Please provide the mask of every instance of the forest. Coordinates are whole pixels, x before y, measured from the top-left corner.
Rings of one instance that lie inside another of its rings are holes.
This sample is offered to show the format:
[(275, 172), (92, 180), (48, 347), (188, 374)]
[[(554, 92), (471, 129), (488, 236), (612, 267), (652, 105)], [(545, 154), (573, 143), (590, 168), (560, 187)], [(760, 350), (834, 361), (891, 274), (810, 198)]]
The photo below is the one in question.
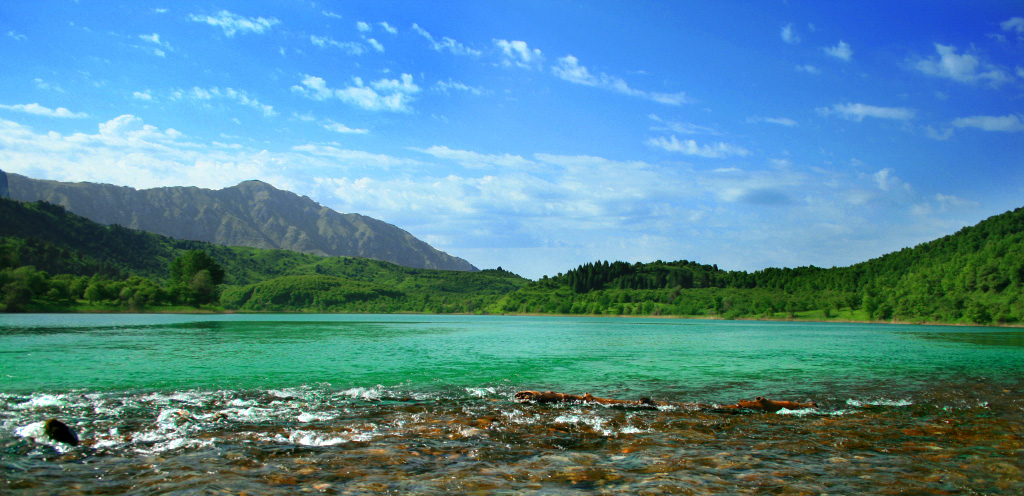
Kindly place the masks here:
[(500, 269), (471, 272), (413, 269), (371, 259), (348, 257), (324, 257), (281, 250), (230, 247), (169, 238), (116, 226), (102, 226), (45, 202), (29, 203), (0, 199), (0, 294), (1, 311), (227, 311), (606, 315), (741, 319), (789, 319), (1020, 325), (1024, 320), (1024, 208), (1006, 212), (942, 238), (847, 267), (773, 268), (752, 272), (722, 270), (715, 266), (686, 260), (648, 263), (592, 262), (534, 282)]

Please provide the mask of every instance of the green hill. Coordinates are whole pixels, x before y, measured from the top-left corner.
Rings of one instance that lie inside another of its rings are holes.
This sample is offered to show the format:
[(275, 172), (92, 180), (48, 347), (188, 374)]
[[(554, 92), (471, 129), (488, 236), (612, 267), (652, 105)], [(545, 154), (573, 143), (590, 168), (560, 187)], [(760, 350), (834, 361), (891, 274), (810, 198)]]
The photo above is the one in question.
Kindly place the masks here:
[(274, 311), (572, 314), (700, 317), (704, 318), (827, 319), (988, 324), (1021, 324), (1024, 318), (1024, 208), (1004, 213), (945, 237), (844, 268), (772, 268), (754, 272), (728, 271), (691, 261), (641, 263), (609, 262), (588, 263), (562, 274), (532, 282), (500, 269), (475, 272), (416, 269), (364, 258), (319, 256), (288, 251), (224, 246), (174, 239), (115, 226), (102, 226), (52, 205), (0, 199), (0, 309), (11, 311), (145, 310), (167, 311), (183, 304), (182, 290), (169, 282), (169, 263), (191, 250), (203, 250), (224, 269), (226, 275), (215, 310)]
[(507, 295), (488, 310), (495, 312), (624, 315), (664, 315), (733, 318), (799, 318), (992, 324), (1014, 324), (1024, 321), (1024, 208), (993, 217), (946, 237), (848, 267), (826, 269), (814, 267), (768, 269), (751, 273), (720, 270), (716, 267), (687, 261), (638, 264), (599, 262), (584, 265), (552, 278), (545, 278)]
[[(222, 246), (197, 241), (179, 240), (117, 226), (104, 226), (45, 202), (27, 203), (0, 198), (0, 289), (6, 301), (0, 302), (4, 310), (72, 311), (78, 309), (159, 309), (182, 302), (173, 293), (168, 280), (170, 262), (191, 250), (203, 250), (224, 269), (223, 308), (259, 311), (314, 311), (471, 312), (493, 303), (497, 298), (526, 284), (528, 280), (502, 270), (456, 271), (411, 268), (376, 260), (351, 257), (327, 257), (285, 250)], [(82, 302), (90, 285), (99, 286), (98, 300), (84, 306)]]

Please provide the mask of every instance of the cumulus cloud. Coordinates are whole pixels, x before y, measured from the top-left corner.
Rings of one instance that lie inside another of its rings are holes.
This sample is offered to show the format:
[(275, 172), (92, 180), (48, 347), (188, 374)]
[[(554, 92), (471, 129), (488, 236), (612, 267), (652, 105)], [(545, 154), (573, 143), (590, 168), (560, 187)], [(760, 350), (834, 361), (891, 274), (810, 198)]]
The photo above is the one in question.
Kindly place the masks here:
[(132, 96), (133, 99), (141, 100), (146, 101), (152, 101), (153, 97), (149, 89), (148, 89), (143, 92), (135, 91)]
[(928, 75), (950, 79), (963, 83), (975, 83), (985, 81), (995, 86), (1009, 81), (1013, 78), (1002, 70), (990, 64), (982, 63), (978, 57), (968, 53), (958, 54), (955, 47), (935, 43), (937, 55), (919, 61), (913, 66), (919, 71)]
[(834, 104), (831, 108), (823, 107), (816, 109), (821, 115), (837, 115), (845, 119), (860, 122), (866, 117), (899, 120), (909, 120), (915, 117), (916, 111), (905, 107), (881, 107), (857, 103), (849, 103), (845, 104)]
[(444, 37), (439, 40), (435, 39), (432, 35), (417, 24), (414, 23), (412, 27), (414, 31), (429, 41), (431, 48), (438, 52), (448, 50), (451, 54), (459, 55), (480, 56), (482, 51), (470, 48), (449, 37)]
[(648, 99), (662, 104), (679, 106), (690, 101), (684, 93), (652, 93), (632, 88), (621, 78), (603, 73), (594, 75), (584, 66), (579, 64), (579, 60), (574, 56), (568, 55), (558, 59), (558, 65), (551, 67), (554, 75), (566, 81), (587, 86), (602, 88), (630, 96)]
[[(0, 160), (8, 171), (46, 179), (104, 182), (142, 188), (178, 184), (220, 189), (254, 177), (310, 197), (337, 211), (362, 213), (400, 226), (418, 237), (454, 244), (439, 247), (485, 266), (501, 265), (537, 278), (595, 258), (650, 260), (675, 256), (740, 267), (756, 264), (833, 264), (860, 261), (884, 252), (883, 247), (912, 245), (923, 234), (895, 228), (913, 211), (969, 208), (971, 201), (946, 194), (919, 197), (888, 168), (860, 175), (849, 168), (802, 168), (781, 160), (768, 169), (732, 167), (698, 173), (684, 165), (671, 165), (579, 155), (492, 153), (436, 145), (419, 151), (417, 159), (342, 148), (334, 144), (305, 143), (283, 151), (269, 151), (233, 142), (199, 142), (172, 129), (160, 129), (133, 115), (123, 115), (100, 124), (95, 132), (64, 135), (0, 119)], [(838, 254), (821, 262), (806, 257), (823, 250)], [(650, 233), (664, 233), (665, 241), (649, 240)], [(514, 263), (525, 248), (530, 255)], [(687, 244), (698, 234), (702, 243)]]
[(533, 68), (538, 68), (543, 62), (543, 57), (542, 52), (538, 49), (530, 49), (525, 41), (511, 41), (500, 39), (493, 39), (494, 44), (500, 48), (504, 57), (503, 64), (507, 66), (515, 66), (528, 69)]
[(344, 88), (329, 88), (324, 79), (306, 74), (300, 84), (292, 86), (292, 91), (315, 100), (322, 100), (336, 99), (359, 107), (367, 110), (378, 111), (407, 112), (412, 111), (409, 105), (413, 100), (413, 95), (419, 92), (420, 88), (413, 82), (413, 77), (408, 74), (401, 74), (401, 80), (393, 79), (381, 79), (366, 85), (360, 77), (353, 78), (352, 84)]
[(34, 103), (24, 104), (6, 105), (0, 104), (0, 109), (10, 110), (25, 113), (49, 117), (66, 118), (83, 118), (88, 117), (88, 114), (81, 112), (73, 112), (64, 107), (60, 107), (53, 109)]
[(987, 131), (1014, 132), (1020, 132), (1024, 131), (1024, 120), (1020, 114), (1010, 114), (1005, 116), (974, 116), (959, 118), (953, 121), (952, 125), (959, 128), (975, 128)]
[(853, 51), (850, 47), (850, 45), (841, 40), (835, 47), (825, 47), (824, 49), (825, 53), (833, 57), (846, 61), (852, 60)]
[(651, 146), (663, 149), (667, 151), (708, 158), (722, 158), (730, 156), (747, 156), (750, 152), (744, 148), (722, 142), (715, 144), (710, 144), (700, 145), (694, 140), (680, 140), (674, 135), (667, 138), (663, 137), (651, 138), (646, 143)]
[(263, 17), (245, 17), (237, 15), (226, 10), (222, 10), (214, 16), (190, 14), (189, 19), (194, 22), (204, 23), (212, 26), (221, 27), (226, 37), (232, 37), (237, 33), (249, 33), (262, 34), (281, 22), (277, 19), (272, 17), (268, 19)]
[(386, 22), (379, 22), (378, 25), (387, 32), (391, 34), (397, 34), (398, 32), (397, 28), (393, 27)]

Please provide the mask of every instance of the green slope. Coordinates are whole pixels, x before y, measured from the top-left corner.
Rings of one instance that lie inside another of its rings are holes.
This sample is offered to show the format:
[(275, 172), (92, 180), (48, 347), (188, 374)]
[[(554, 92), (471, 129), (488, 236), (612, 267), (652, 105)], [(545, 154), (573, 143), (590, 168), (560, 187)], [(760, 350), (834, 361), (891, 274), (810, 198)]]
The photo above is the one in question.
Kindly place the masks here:
[[(27, 203), (0, 198), (0, 272), (0, 288), (28, 276), (13, 274), (17, 267), (31, 266), (50, 275), (64, 274), (81, 278), (108, 278), (107, 300), (127, 306), (131, 298), (119, 297), (129, 286), (129, 293), (142, 287), (140, 277), (158, 286), (166, 282), (170, 262), (190, 250), (205, 250), (226, 272), (223, 303), (225, 309), (292, 311), (385, 311), (471, 312), (493, 303), (499, 296), (523, 286), (528, 280), (507, 272), (491, 270), (472, 272), (408, 268), (387, 262), (351, 257), (326, 257), (289, 251), (225, 246), (175, 239), (116, 226), (103, 226), (45, 202)], [(21, 305), (22, 309), (67, 310), (76, 303), (54, 296), (58, 301), (37, 301), (38, 305)], [(26, 282), (36, 300), (44, 300), (52, 287)], [(61, 277), (59, 295), (68, 292), (73, 278)], [(131, 277), (131, 282), (116, 282)]]
[(1024, 321), (1024, 208), (992, 217), (946, 237), (848, 267), (826, 269), (814, 267), (768, 269), (751, 273), (728, 271), (688, 261), (636, 264), (602, 262), (587, 264), (553, 278), (542, 279), (504, 297), (488, 310), (495, 312), (636, 315), (664, 315), (736, 318), (794, 318), (994, 324), (1016, 324)]
[(606, 262), (586, 264), (559, 275), (533, 282), (499, 269), (474, 272), (415, 269), (369, 259), (345, 257), (325, 257), (282, 250), (229, 247), (169, 238), (114, 226), (103, 226), (44, 203), (27, 204), (0, 198), (0, 293), (7, 299), (27, 310), (74, 310), (88, 285), (107, 280), (101, 292), (104, 308), (132, 308), (139, 301), (158, 311), (174, 299), (160, 292), (167, 278), (169, 262), (189, 250), (204, 250), (227, 272), (220, 308), (253, 311), (408, 312), (524, 313), (792, 319), (827, 319), (994, 324), (1024, 323), (1024, 209), (1007, 212), (939, 239), (852, 266), (826, 269), (814, 267), (774, 268), (753, 272), (729, 271), (690, 261), (640, 263)]

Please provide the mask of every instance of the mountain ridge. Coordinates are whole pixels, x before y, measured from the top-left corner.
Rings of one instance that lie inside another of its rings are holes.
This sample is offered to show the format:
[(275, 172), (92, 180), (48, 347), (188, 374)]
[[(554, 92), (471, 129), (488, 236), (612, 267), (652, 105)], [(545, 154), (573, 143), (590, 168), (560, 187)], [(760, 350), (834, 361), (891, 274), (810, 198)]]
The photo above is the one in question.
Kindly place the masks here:
[(48, 201), (104, 225), (115, 224), (175, 238), (203, 241), (224, 245), (271, 249), (282, 249), (325, 256), (353, 256), (382, 260), (413, 268), (472, 271), (479, 270), (467, 261), (440, 251), (398, 227), (364, 215), (339, 213), (312, 200), (258, 180), (250, 180), (219, 190), (179, 186), (144, 189), (89, 182), (72, 183), (35, 179), (12, 173), (7, 173), (10, 198), (21, 201)]

